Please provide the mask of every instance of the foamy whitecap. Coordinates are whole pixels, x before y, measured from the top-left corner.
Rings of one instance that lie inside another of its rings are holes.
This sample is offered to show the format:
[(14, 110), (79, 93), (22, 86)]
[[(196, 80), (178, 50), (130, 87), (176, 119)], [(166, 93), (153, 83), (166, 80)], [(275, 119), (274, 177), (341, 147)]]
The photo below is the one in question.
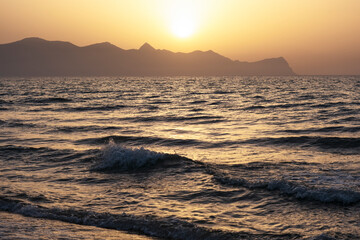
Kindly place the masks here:
[(234, 178), (212, 170), (208, 172), (212, 173), (217, 181), (227, 185), (240, 186), (252, 189), (260, 188), (269, 190), (270, 191), (279, 191), (280, 193), (292, 196), (298, 199), (302, 199), (313, 200), (325, 203), (331, 203), (351, 204), (356, 203), (360, 201), (360, 193), (356, 191), (349, 190), (345, 190), (333, 188), (313, 188), (284, 180), (252, 181), (247, 180), (243, 178)]
[(92, 169), (97, 171), (108, 170), (108, 171), (115, 170), (132, 170), (142, 168), (148, 166), (155, 165), (157, 162), (165, 157), (165, 154), (152, 151), (142, 148), (144, 147), (138, 148), (133, 148), (115, 144), (112, 140), (110, 143), (102, 149), (102, 153), (101, 160)]

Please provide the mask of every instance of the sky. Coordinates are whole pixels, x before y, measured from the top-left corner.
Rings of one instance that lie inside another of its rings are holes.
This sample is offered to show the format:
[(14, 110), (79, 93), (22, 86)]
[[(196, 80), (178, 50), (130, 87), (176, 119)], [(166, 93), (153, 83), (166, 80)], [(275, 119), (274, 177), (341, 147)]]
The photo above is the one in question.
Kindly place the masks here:
[(297, 74), (314, 75), (328, 75), (337, 74), (351, 75), (360, 74), (360, 0), (60, 0), (0, 0), (0, 44), (12, 42), (28, 37), (39, 37), (44, 39), (69, 41), (79, 46), (83, 46), (101, 42), (109, 42), (124, 49), (139, 48), (145, 41), (158, 49), (166, 49), (176, 52), (190, 52), (194, 50), (212, 50), (233, 60), (253, 61), (283, 56)]

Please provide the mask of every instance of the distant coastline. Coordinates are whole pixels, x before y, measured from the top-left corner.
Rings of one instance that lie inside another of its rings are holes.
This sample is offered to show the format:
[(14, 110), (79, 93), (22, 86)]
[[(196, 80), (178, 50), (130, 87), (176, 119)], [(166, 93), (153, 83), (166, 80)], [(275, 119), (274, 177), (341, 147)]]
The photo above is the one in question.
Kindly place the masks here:
[(173, 52), (166, 50), (161, 50), (153, 48), (150, 44), (146, 43), (138, 49), (125, 50), (107, 42), (95, 44), (83, 47), (77, 46), (69, 42), (59, 41), (49, 41), (39, 38), (26, 38), (19, 41), (0, 45), (0, 76), (245, 76), (243, 75), (256, 76), (267, 75), (272, 76), (276, 75), (283, 76), (296, 75), (286, 60), (282, 57), (266, 59), (255, 62), (241, 62), (237, 60), (234, 61), (210, 50), (208, 51), (194, 51), (189, 53)]

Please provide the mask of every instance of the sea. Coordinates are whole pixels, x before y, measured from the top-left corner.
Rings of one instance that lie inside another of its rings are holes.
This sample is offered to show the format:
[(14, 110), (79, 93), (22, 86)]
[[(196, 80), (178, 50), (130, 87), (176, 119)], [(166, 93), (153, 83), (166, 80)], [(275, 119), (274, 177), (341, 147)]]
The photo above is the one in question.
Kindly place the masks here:
[(360, 239), (360, 76), (212, 77), (66, 77), (0, 78), (0, 239), (168, 239), (191, 240), (202, 239), (305, 239), (318, 240), (341, 239)]

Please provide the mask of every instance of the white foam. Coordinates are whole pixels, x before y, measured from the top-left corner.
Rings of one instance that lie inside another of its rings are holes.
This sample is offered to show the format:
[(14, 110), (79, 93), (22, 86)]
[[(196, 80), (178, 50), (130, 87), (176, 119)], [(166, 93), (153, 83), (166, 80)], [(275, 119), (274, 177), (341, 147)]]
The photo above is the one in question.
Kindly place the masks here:
[(108, 145), (102, 149), (102, 156), (100, 162), (92, 169), (97, 171), (106, 170), (131, 170), (153, 165), (157, 163), (157, 161), (164, 158), (165, 154), (160, 153), (153, 151), (148, 150), (143, 148), (144, 147), (138, 148), (132, 148), (119, 145), (111, 141)]

